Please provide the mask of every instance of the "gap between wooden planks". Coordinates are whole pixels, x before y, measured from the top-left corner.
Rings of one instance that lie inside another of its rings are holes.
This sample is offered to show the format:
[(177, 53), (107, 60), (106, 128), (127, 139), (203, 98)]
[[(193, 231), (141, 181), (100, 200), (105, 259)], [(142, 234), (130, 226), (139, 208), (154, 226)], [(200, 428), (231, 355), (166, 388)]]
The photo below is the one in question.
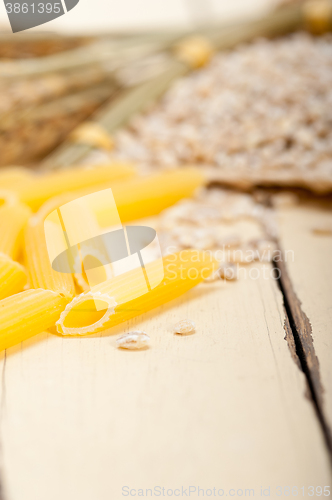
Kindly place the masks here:
[[(297, 206), (282, 208), (278, 210), (280, 237), (280, 243), (283, 249), (292, 249), (293, 253), (287, 261), (281, 281), (284, 286), (284, 291), (300, 344), (300, 352), (307, 366), (308, 376), (311, 380), (315, 401), (330, 449), (332, 449), (332, 298), (332, 203), (308, 201)], [(317, 234), (318, 229), (322, 230), (331, 229), (331, 234)]]
[[(253, 488), (256, 496), (260, 496), (260, 487), (270, 488), (271, 498), (277, 498), (275, 486), (305, 487), (329, 485), (329, 464), (323, 436), (311, 402), (305, 397), (306, 383), (304, 376), (292, 359), (285, 339), (283, 299), (275, 280), (261, 276), (258, 280), (242, 279), (236, 283), (203, 284), (176, 301), (101, 335), (82, 338), (63, 338), (44, 333), (2, 354), (1, 427), (1, 471), (4, 500), (92, 500), (122, 499), (122, 487), (151, 488), (158, 485), (173, 489), (191, 485), (206, 488), (240, 489)], [(152, 348), (141, 352), (125, 352), (115, 348), (115, 334), (136, 328), (146, 330), (151, 336)], [(187, 337), (176, 336), (169, 331), (174, 322), (184, 318), (191, 318), (197, 324), (197, 333)], [(255, 238), (260, 230), (254, 223), (242, 222), (238, 228)]]

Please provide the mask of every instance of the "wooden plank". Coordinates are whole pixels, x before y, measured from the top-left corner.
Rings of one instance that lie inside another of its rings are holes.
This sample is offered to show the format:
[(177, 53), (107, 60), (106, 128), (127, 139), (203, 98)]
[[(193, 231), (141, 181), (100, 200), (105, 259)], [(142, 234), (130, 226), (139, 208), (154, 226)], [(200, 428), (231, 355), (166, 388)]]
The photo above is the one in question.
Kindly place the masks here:
[[(331, 441), (332, 417), (332, 312), (331, 302), (332, 292), (332, 269), (331, 264), (332, 248), (332, 206), (306, 202), (297, 206), (280, 208), (278, 212), (281, 245), (285, 249), (292, 249), (295, 254), (289, 254), (286, 264), (287, 271), (292, 284), (293, 291), (288, 290), (290, 306), (295, 312), (295, 321), (304, 348), (309, 355), (309, 367), (317, 395), (318, 403), (329, 428), (327, 432)], [(319, 229), (330, 228), (331, 234), (319, 234)]]
[[(270, 497), (277, 498), (276, 486), (298, 487), (299, 496), (308, 496), (308, 486), (324, 486), (329, 484), (329, 464), (323, 435), (312, 404), (305, 396), (306, 384), (304, 375), (292, 358), (285, 340), (283, 298), (267, 264), (255, 264), (259, 273), (257, 280), (243, 277), (236, 283), (223, 282), (203, 284), (176, 301), (103, 334), (82, 338), (65, 338), (45, 333), (7, 351), (6, 357), (2, 356), (1, 408), (2, 466), (6, 498), (14, 500), (92, 500), (120, 499), (128, 491), (124, 487), (148, 489), (158, 486), (170, 489), (194, 487), (224, 489), (225, 495), (232, 496), (231, 490), (254, 489), (254, 496), (261, 496), (261, 488), (270, 488)], [(151, 335), (151, 348), (141, 352), (129, 352), (116, 349), (114, 335), (135, 328), (143, 329)], [(175, 336), (170, 330), (174, 323), (184, 317), (196, 321), (197, 333), (186, 337)], [(236, 229), (248, 229), (254, 237), (260, 230), (252, 223), (243, 222)], [(191, 498), (201, 498), (202, 494), (192, 491)]]

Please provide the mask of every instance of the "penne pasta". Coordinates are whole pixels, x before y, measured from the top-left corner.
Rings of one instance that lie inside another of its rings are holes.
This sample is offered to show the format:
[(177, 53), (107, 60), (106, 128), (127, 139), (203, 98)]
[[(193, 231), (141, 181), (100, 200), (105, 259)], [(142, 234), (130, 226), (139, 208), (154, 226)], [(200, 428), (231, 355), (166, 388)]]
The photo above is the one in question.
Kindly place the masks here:
[(80, 294), (82, 292), (88, 291), (90, 288), (90, 286), (82, 270), (82, 273), (74, 273), (74, 281), (76, 286), (77, 292), (77, 294)]
[(64, 295), (68, 299), (72, 298), (75, 294), (75, 287), (72, 275), (67, 273), (61, 273), (53, 270), (50, 261), (47, 248), (44, 227), (44, 220), (34, 215), (28, 222), (25, 232), (25, 261), (29, 277), (30, 287), (36, 289), (41, 288), (54, 291)]
[(4, 205), (8, 205), (16, 203), (18, 199), (17, 200), (17, 196), (13, 191), (6, 189), (2, 189), (1, 187), (0, 192), (0, 207), (3, 207)]
[(28, 205), (35, 211), (50, 198), (66, 192), (73, 192), (94, 186), (112, 182), (121, 179), (132, 177), (135, 173), (134, 168), (128, 164), (114, 163), (114, 164), (92, 167), (75, 167), (68, 169), (36, 176), (31, 181), (27, 181), (24, 185), (19, 185), (15, 190), (20, 200)]
[[(78, 296), (70, 303), (66, 307), (56, 324), (58, 332), (67, 335), (81, 335), (98, 332), (114, 326), (159, 306), (181, 295), (208, 277), (218, 266), (217, 262), (212, 258), (210, 253), (193, 250), (189, 250), (167, 256), (162, 260), (164, 269), (164, 277), (158, 286), (149, 291), (147, 290), (146, 281), (142, 279), (142, 268), (138, 268), (116, 277), (92, 288), (91, 290)], [(160, 277), (160, 261), (155, 261), (145, 266), (145, 271), (149, 278), (150, 282)]]
[[(189, 167), (147, 177), (115, 183), (112, 189), (114, 198), (122, 223), (136, 219), (152, 216), (158, 214), (163, 210), (184, 198), (192, 196), (196, 189), (204, 185), (206, 180), (200, 169)], [(105, 214), (101, 208), (97, 213), (98, 223), (103, 226), (103, 220), (107, 219), (107, 213)]]
[(27, 282), (27, 276), (23, 266), (16, 262), (6, 255), (0, 253), (0, 299), (4, 298), (22, 291)]
[(14, 189), (26, 182), (33, 179), (34, 175), (30, 169), (22, 167), (8, 167), (6, 168), (0, 168), (0, 189)]
[(59, 294), (49, 290), (38, 289), (25, 291), (4, 299), (0, 301), (0, 349), (3, 350), (15, 345), (35, 335), (44, 331), (54, 325), (67, 303), (66, 299)]
[[(148, 216), (160, 211), (185, 196), (190, 196), (197, 187), (201, 185), (204, 179), (199, 171), (193, 168), (188, 168), (178, 172), (164, 173), (150, 177), (138, 179), (134, 182), (126, 181), (114, 183), (111, 190), (115, 193), (119, 214), (126, 220), (132, 220), (138, 217)], [(66, 193), (48, 200), (40, 209), (36, 215), (30, 219), (25, 233), (26, 263), (29, 275), (31, 287), (48, 289), (62, 293), (67, 297), (73, 297), (75, 293), (75, 287), (72, 275), (68, 273), (60, 273), (52, 269), (48, 254), (44, 230), (44, 220), (50, 212), (74, 198), (80, 197), (87, 194), (87, 190), (83, 190), (79, 193)], [(109, 213), (103, 209), (103, 204), (99, 202), (93, 210), (101, 227), (109, 218)], [(82, 275), (82, 283), (78, 283), (84, 287), (87, 282)]]
[(0, 207), (0, 252), (9, 256), (16, 261), (23, 239), (23, 233), (24, 227), (28, 219), (31, 215), (31, 210), (25, 205), (21, 203), (9, 203), (11, 204), (6, 204)]
[[(93, 248), (92, 237), (101, 235), (103, 227), (118, 225), (121, 227), (120, 213), (125, 221), (134, 219), (140, 216), (152, 215), (173, 203), (182, 197), (191, 195), (196, 188), (201, 185), (204, 179), (199, 171), (193, 168), (188, 168), (179, 172), (165, 173), (141, 179), (137, 179), (132, 183), (131, 181), (115, 183), (111, 189), (105, 189), (92, 194), (81, 196), (74, 200), (69, 201), (68, 194), (49, 200), (38, 212), (37, 216), (45, 220), (47, 235), (47, 241), (52, 253), (52, 261), (67, 248), (67, 242), (63, 240), (62, 229), (56, 210), (60, 206), (60, 211), (65, 213), (66, 220), (67, 241), (74, 239), (76, 243), (89, 240), (88, 250), (93, 252), (89, 258), (98, 259), (98, 242), (96, 250)], [(88, 288), (88, 282), (91, 286), (110, 278), (111, 268), (107, 265), (107, 274), (104, 278), (106, 267), (101, 267), (89, 273), (88, 279), (81, 269), (73, 269), (74, 277), (77, 285), (85, 292)], [(89, 257), (83, 247), (80, 252), (82, 261)], [(115, 192), (117, 197), (116, 204), (112, 193)], [(50, 210), (55, 218), (50, 220)], [(39, 282), (39, 286), (45, 287), (45, 282), (42, 286)]]
[[(206, 181), (200, 169), (190, 167), (169, 172), (165, 172), (151, 176), (144, 177), (114, 182), (111, 187), (120, 217), (121, 222), (125, 222), (155, 215), (184, 198), (192, 196), (196, 189), (202, 186)], [(72, 193), (65, 193), (50, 199), (39, 209), (38, 216), (42, 218), (46, 218), (48, 214), (57, 208), (68, 202), (86, 195), (92, 192), (101, 191), (111, 186), (104, 184)], [(108, 225), (109, 214), (107, 209), (103, 210), (101, 202), (95, 207), (91, 207), (95, 215), (100, 226), (104, 227)]]

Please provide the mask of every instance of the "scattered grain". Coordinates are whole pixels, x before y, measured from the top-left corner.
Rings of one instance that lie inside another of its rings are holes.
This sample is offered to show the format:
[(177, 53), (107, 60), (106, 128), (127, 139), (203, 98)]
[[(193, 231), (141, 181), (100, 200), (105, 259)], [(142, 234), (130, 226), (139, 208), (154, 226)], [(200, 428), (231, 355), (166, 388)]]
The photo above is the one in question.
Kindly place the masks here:
[(218, 270), (218, 274), (220, 278), (230, 281), (237, 280), (238, 278), (237, 267), (235, 264), (228, 262), (221, 264)]
[(117, 133), (114, 155), (122, 159), (136, 160), (144, 171), (159, 168), (173, 168), (178, 165), (195, 163), (206, 169), (210, 178), (237, 187), (248, 187), (258, 185), (298, 186), (318, 191), (332, 190), (332, 132), (330, 120), (332, 109), (332, 36), (315, 37), (302, 32), (272, 40), (258, 39), (252, 43), (241, 45), (232, 51), (217, 54), (208, 66), (178, 81), (166, 94), (162, 100), (145, 115), (134, 118), (127, 130)]
[(195, 332), (195, 324), (192, 320), (184, 319), (186, 320), (182, 320), (175, 324), (173, 328), (173, 332), (177, 334), (184, 335), (190, 334)]
[(124, 349), (137, 350), (148, 346), (150, 341), (150, 337), (143, 331), (134, 331), (123, 335), (116, 339), (116, 343), (118, 347)]

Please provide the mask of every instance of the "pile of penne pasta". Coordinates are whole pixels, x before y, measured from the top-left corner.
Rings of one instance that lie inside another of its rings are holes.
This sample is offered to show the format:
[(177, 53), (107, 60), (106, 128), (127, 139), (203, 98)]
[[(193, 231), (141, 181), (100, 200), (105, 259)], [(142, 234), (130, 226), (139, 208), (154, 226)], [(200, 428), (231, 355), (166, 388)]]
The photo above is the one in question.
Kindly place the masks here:
[[(191, 260), (189, 249), (186, 256), (174, 254), (163, 258), (164, 278), (158, 286), (148, 293), (131, 300), (131, 288), (140, 287), (136, 270), (110, 279), (90, 289), (82, 288), (79, 277), (74, 274), (58, 272), (53, 269), (49, 258), (44, 229), (45, 218), (55, 209), (76, 198), (111, 187), (121, 221), (126, 222), (155, 215), (182, 198), (188, 197), (205, 182), (201, 173), (193, 168), (179, 169), (147, 177), (137, 177), (134, 167), (127, 164), (116, 163), (106, 165), (77, 167), (50, 173), (38, 174), (24, 168), (10, 168), (0, 170), (0, 344), (1, 351), (46, 330), (71, 335), (81, 335), (105, 330), (162, 304), (180, 295), (204, 279), (212, 272), (215, 263), (202, 251)], [(150, 262), (150, 273), (154, 273), (154, 262)], [(198, 272), (192, 273), (193, 267)], [(101, 303), (96, 307), (97, 300)]]

